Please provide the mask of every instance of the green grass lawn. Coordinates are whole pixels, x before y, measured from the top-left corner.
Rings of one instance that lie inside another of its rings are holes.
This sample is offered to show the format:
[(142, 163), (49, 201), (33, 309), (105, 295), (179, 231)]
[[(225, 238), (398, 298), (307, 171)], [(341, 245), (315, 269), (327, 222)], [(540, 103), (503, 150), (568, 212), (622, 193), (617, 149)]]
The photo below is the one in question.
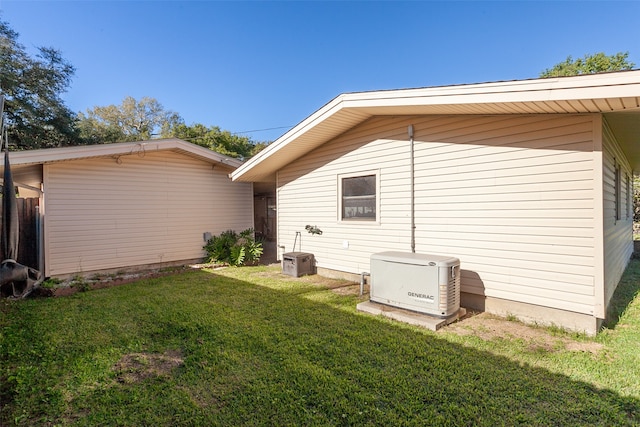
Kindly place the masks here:
[[(514, 426), (598, 425), (607, 426), (640, 425), (640, 263), (633, 260), (615, 298), (614, 322), (594, 339), (554, 330), (545, 331), (557, 345), (537, 346), (518, 336), (505, 335), (488, 338), (476, 333), (456, 334), (451, 327), (435, 332), (356, 312), (357, 294), (329, 289), (346, 283), (311, 277), (296, 279), (283, 276), (273, 267), (230, 268), (216, 271), (195, 271), (57, 298), (0, 302), (0, 425), (161, 426), (317, 425)], [(595, 346), (598, 351), (577, 351), (566, 342)]]

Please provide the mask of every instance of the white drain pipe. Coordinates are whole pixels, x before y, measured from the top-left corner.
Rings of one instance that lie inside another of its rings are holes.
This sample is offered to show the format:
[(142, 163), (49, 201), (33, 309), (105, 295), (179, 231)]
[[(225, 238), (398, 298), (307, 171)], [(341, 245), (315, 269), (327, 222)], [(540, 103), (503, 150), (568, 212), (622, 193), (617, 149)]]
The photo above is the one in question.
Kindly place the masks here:
[(414, 156), (414, 130), (413, 125), (408, 125), (408, 133), (410, 140), (410, 196), (410, 202), (411, 230), (411, 252), (415, 253), (415, 211), (414, 176), (415, 171)]
[(360, 296), (363, 296), (364, 290), (365, 280), (365, 276), (370, 276), (370, 273), (366, 272), (362, 272), (360, 278)]

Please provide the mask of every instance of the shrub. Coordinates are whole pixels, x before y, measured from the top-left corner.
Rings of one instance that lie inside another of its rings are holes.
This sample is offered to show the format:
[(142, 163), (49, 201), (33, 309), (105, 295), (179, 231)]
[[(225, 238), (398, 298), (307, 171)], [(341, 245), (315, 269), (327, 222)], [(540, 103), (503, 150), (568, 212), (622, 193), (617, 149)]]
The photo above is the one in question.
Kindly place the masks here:
[(74, 275), (71, 281), (70, 285), (77, 288), (79, 291), (83, 292), (87, 291), (91, 289), (91, 285), (89, 281), (83, 276), (81, 274), (77, 274), (75, 275)]
[(54, 288), (63, 282), (61, 279), (57, 278), (48, 278), (41, 283), (40, 286), (41, 287), (45, 289), (52, 289)]
[(209, 239), (203, 248), (207, 253), (209, 263), (210, 262), (215, 261), (228, 262), (231, 256), (231, 249), (236, 243), (238, 239), (238, 236), (236, 232), (232, 230), (227, 230), (218, 236), (214, 236)]
[(263, 252), (262, 242), (254, 240), (254, 230), (250, 228), (238, 233), (232, 230), (228, 230), (220, 234), (209, 239), (203, 248), (207, 253), (207, 258), (209, 262), (221, 262), (236, 266), (252, 264), (256, 264), (259, 260)]

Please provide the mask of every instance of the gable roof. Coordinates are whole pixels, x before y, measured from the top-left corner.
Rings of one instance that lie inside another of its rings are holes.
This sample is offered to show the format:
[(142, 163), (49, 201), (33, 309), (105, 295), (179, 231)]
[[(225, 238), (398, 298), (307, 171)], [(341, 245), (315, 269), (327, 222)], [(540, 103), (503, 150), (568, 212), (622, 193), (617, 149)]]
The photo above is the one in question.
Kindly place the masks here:
[[(211, 163), (223, 165), (232, 170), (243, 164), (240, 160), (226, 156), (203, 147), (179, 139), (173, 138), (171, 139), (161, 139), (145, 141), (116, 143), (31, 150), (25, 151), (10, 152), (11, 166), (18, 166), (50, 163), (90, 158), (105, 157), (117, 158), (130, 155), (138, 155), (147, 152), (167, 150), (187, 155)], [(0, 158), (4, 159), (4, 152)]]
[(408, 115), (447, 114), (464, 115), (604, 113), (607, 121), (626, 152), (634, 168), (640, 166), (640, 70), (577, 76), (410, 89), (349, 93), (341, 94), (312, 114), (231, 173), (232, 179), (240, 181), (257, 181), (270, 180), (274, 172), (312, 150), (373, 116), (384, 115)]

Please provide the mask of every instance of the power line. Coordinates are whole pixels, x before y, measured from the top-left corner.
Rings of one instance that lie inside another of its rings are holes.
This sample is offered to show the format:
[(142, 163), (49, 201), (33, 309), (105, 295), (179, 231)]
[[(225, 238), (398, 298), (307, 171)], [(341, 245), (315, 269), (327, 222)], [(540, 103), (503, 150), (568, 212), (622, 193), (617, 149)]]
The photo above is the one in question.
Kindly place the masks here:
[(284, 126), (268, 128), (251, 130), (235, 132), (231, 133), (236, 135), (241, 134), (252, 133), (266, 131), (284, 129), (289, 129), (293, 127), (294, 126), (290, 125), (288, 126)]

